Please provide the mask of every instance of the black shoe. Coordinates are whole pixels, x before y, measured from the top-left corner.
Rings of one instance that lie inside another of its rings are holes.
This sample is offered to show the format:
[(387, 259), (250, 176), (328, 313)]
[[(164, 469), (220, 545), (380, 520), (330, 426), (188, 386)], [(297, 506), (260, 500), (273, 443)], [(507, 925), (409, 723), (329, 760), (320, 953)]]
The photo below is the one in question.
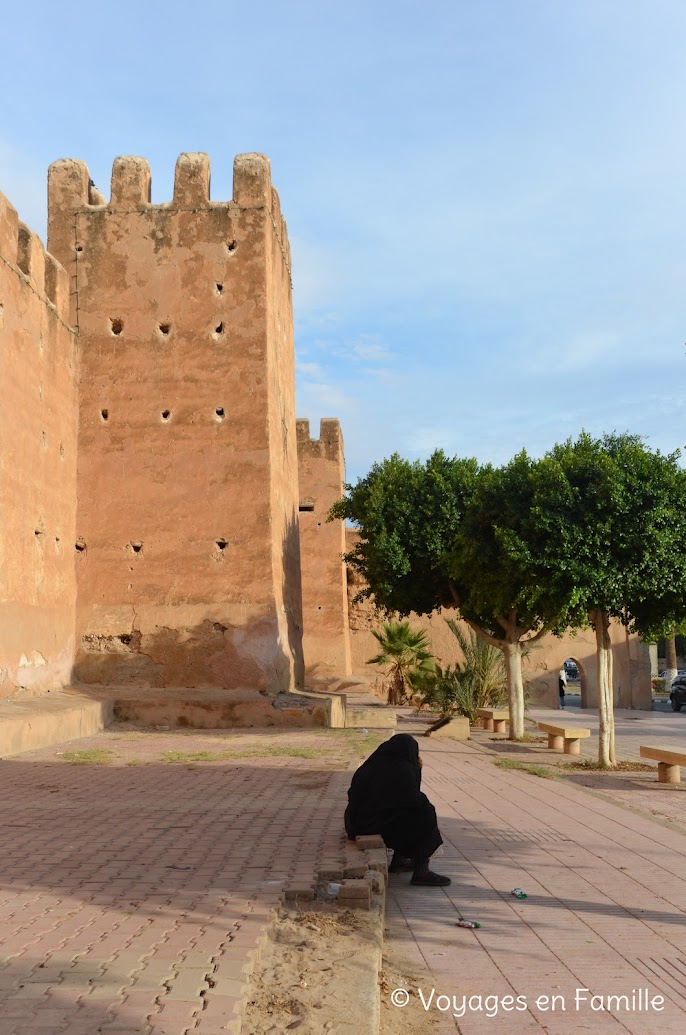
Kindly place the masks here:
[(418, 875), (414, 874), (410, 882), (412, 885), (432, 887), (446, 886), (451, 884), (451, 880), (449, 877), (435, 873), (429, 870), (424, 875)]
[(395, 853), (388, 868), (389, 873), (413, 871), (415, 867), (414, 862), (412, 858), (402, 856), (398, 857)]

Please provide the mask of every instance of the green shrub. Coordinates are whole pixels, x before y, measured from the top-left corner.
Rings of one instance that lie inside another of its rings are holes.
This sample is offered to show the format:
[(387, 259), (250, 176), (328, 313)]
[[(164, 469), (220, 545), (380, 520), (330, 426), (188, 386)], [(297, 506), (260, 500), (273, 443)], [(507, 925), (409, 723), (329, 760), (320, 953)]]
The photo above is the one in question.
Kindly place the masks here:
[(466, 716), (472, 724), (476, 722), (478, 709), (482, 707), (497, 707), (503, 705), (507, 699), (505, 663), (502, 652), (488, 644), (470, 629), (468, 638), (453, 619), (446, 619), (448, 625), (457, 640), (464, 658), (463, 662), (443, 668), (437, 663), (433, 672), (412, 673), (408, 680), (423, 704), (445, 717), (457, 714)]

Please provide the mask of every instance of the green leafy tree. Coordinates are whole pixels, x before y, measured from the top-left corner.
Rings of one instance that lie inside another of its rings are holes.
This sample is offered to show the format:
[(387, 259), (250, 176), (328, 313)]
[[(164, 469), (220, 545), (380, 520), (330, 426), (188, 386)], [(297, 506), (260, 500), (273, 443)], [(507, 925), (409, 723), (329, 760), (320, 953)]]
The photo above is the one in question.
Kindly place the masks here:
[(388, 693), (388, 704), (395, 706), (400, 704), (405, 695), (405, 682), (415, 672), (429, 672), (433, 666), (433, 658), (426, 633), (422, 630), (413, 630), (408, 622), (392, 620), (384, 623), (381, 630), (372, 630), (372, 633), (379, 643), (381, 650), (379, 654), (372, 658), (368, 662), (385, 668), (390, 678)]
[(599, 439), (582, 432), (578, 439), (554, 447), (537, 466), (541, 489), (534, 502), (541, 527), (547, 530), (539, 576), (548, 580), (553, 594), (568, 588), (567, 621), (576, 627), (589, 623), (595, 632), (599, 699), (599, 761), (605, 768), (616, 764), (614, 736), (613, 677), (610, 625), (611, 618), (647, 638), (674, 625), (686, 612), (686, 473), (678, 466), (678, 453), (666, 455), (648, 450), (638, 436), (610, 434)]
[(377, 465), (332, 508), (332, 517), (353, 519), (359, 525), (361, 540), (347, 559), (368, 583), (367, 593), (388, 611), (426, 613), (451, 604), (477, 634), (502, 652), (506, 663), (511, 739), (522, 739), (524, 714), (522, 656), (547, 632), (561, 633), (565, 628), (591, 625), (596, 637), (599, 702), (599, 760), (604, 767), (615, 765), (612, 660), (610, 625), (612, 618), (644, 636), (663, 634), (686, 617), (686, 474), (678, 465), (678, 453), (666, 456), (646, 449), (639, 437), (626, 434), (595, 439), (586, 433), (553, 448), (541, 461), (533, 461), (523, 452), (502, 468), (479, 467), (475, 460), (450, 460), (439, 450), (423, 465), (396, 457)]
[(445, 556), (452, 596), (463, 620), (491, 646), (502, 652), (506, 669), (511, 739), (520, 740), (524, 734), (525, 700), (522, 659), (547, 632), (561, 632), (567, 625), (572, 593), (570, 587), (561, 580), (554, 581), (547, 577), (546, 567), (556, 561), (546, 556), (547, 529), (536, 501), (541, 489), (539, 465), (523, 451), (501, 468), (483, 467), (479, 471), (452, 546)]
[(505, 468), (480, 467), (474, 459), (450, 459), (437, 450), (425, 464), (408, 462), (395, 455), (374, 468), (354, 486), (346, 486), (346, 497), (332, 508), (331, 517), (352, 519), (360, 526), (360, 541), (346, 559), (367, 582), (366, 593), (388, 612), (428, 614), (441, 606), (456, 608), (474, 632), (502, 653), (506, 666), (511, 739), (520, 740), (524, 734), (524, 693), (521, 662), (523, 654), (548, 631), (563, 625), (568, 592), (566, 588), (555, 596), (546, 580), (537, 581), (537, 569), (533, 567), (534, 545), (540, 530), (530, 505), (536, 465), (523, 453)]

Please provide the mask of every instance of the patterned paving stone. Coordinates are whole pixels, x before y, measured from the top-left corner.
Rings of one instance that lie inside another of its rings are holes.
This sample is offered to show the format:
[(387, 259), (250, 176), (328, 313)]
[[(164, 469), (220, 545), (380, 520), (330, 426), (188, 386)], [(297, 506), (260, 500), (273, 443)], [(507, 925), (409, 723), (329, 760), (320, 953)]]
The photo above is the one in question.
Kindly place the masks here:
[[(441, 1021), (441, 1031), (458, 1031), (464, 1035), (485, 1031), (513, 1035), (545, 1031), (557, 1035), (622, 1032), (637, 1035), (660, 1035), (686, 1031), (686, 836), (563, 781), (552, 781), (496, 768), (489, 753), (470, 744), (422, 743), (424, 789), (436, 805), (445, 845), (435, 867), (453, 878), (447, 889), (413, 889), (401, 875), (391, 877), (389, 901), (390, 934), (429, 969), (434, 996), (430, 1008)], [(460, 915), (480, 921), (481, 929), (473, 931), (454, 926)], [(511, 889), (524, 888), (527, 900), (512, 898)], [(425, 1009), (414, 997), (407, 1009)], [(463, 1010), (463, 996), (476, 998)]]
[[(3, 1035), (93, 1035), (98, 1029), (111, 1034), (182, 1035), (186, 1030), (237, 1032), (242, 995), (284, 884), (304, 871), (310, 879), (321, 859), (342, 850), (341, 807), (348, 781), (346, 762), (324, 765), (315, 757), (252, 757), (203, 766), (171, 765), (159, 761), (162, 750), (185, 749), (191, 741), (170, 735), (136, 738), (127, 745), (141, 765), (71, 766), (57, 752), (102, 746), (108, 734), (0, 761), (0, 1001)], [(220, 751), (226, 743), (218, 737), (211, 745)]]

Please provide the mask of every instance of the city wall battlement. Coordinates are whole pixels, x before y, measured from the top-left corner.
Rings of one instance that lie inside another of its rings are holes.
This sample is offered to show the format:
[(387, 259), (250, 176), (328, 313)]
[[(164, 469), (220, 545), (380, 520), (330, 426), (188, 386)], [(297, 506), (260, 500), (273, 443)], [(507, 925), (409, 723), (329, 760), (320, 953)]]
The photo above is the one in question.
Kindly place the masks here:
[(58, 255), (69, 276), (70, 319), (80, 327), (82, 290), (87, 272), (87, 248), (95, 258), (105, 243), (116, 253), (116, 242), (125, 235), (129, 237), (128, 247), (137, 239), (153, 241), (155, 257), (166, 250), (167, 255), (192, 243), (200, 256), (209, 258), (207, 247), (212, 245), (215, 268), (227, 257), (240, 266), (241, 253), (255, 249), (255, 237), (267, 232), (264, 219), (270, 226), (269, 240), (280, 260), (291, 289), (291, 257), (286, 224), (281, 213), (278, 193), (272, 184), (270, 162), (266, 156), (254, 153), (235, 156), (233, 168), (233, 195), (231, 201), (212, 201), (210, 195), (210, 160), (204, 153), (183, 153), (176, 162), (173, 200), (161, 203), (151, 203), (151, 175), (148, 160), (134, 156), (117, 157), (112, 166), (110, 202), (106, 200), (93, 183), (86, 163), (76, 159), (60, 159), (51, 165), (48, 174), (48, 241), (51, 252)]
[(56, 258), (47, 251), (37, 234), (21, 221), (16, 210), (4, 195), (0, 192), (0, 258), (7, 267), (26, 282), (39, 299), (53, 309), (60, 320), (69, 322), (69, 281), (68, 274)]
[(78, 215), (103, 212), (114, 213), (137, 211), (153, 214), (172, 210), (197, 212), (202, 209), (233, 208), (243, 209), (264, 208), (269, 212), (273, 227), (282, 249), (284, 261), (290, 273), (291, 259), (286, 224), (281, 213), (279, 196), (271, 181), (270, 163), (267, 156), (255, 153), (237, 155), (234, 160), (232, 200), (228, 201), (212, 201), (210, 194), (210, 158), (205, 153), (183, 153), (178, 158), (175, 170), (173, 198), (170, 202), (151, 203), (151, 173), (147, 159), (135, 156), (120, 156), (114, 160), (111, 177), (111, 191), (109, 203), (93, 183), (86, 162), (74, 159), (61, 159), (51, 164), (48, 175), (48, 208), (53, 218), (64, 211)]
[(330, 460), (338, 461), (343, 459), (343, 438), (339, 418), (321, 418), (320, 423), (320, 433), (318, 438), (311, 437), (309, 419), (299, 418), (296, 422), (296, 430), (299, 456), (318, 456)]

